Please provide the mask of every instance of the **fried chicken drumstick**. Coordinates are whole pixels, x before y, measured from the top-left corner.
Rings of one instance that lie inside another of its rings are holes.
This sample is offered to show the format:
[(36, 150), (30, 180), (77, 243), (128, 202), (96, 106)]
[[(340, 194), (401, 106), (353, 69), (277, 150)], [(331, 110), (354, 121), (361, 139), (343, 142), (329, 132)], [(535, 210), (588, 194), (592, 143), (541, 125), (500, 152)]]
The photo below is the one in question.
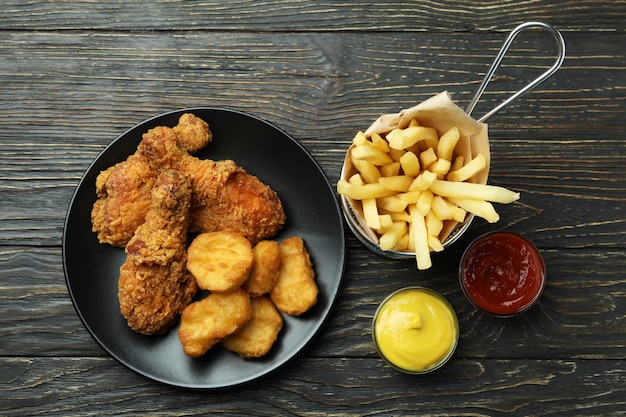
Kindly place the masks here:
[[(106, 243), (120, 247), (125, 246), (139, 225), (141, 225), (150, 206), (150, 192), (161, 169), (155, 166), (142, 155), (135, 153), (122, 162), (115, 165), (100, 173), (96, 180), (96, 192), (98, 198), (92, 209), (91, 218), (93, 231), (97, 233), (98, 240), (102, 243)], [(195, 152), (211, 141), (212, 135), (206, 122), (192, 114), (187, 113), (180, 117), (177, 125), (173, 129), (176, 134), (176, 139), (179, 146), (189, 152)]]
[(253, 245), (262, 240), (275, 235), (285, 223), (285, 213), (278, 195), (268, 186), (230, 160), (215, 161), (199, 159), (191, 155), (177, 143), (175, 130), (162, 126), (150, 130), (144, 136), (136, 151), (155, 166), (162, 166), (177, 170), (189, 178), (193, 189), (191, 208), (191, 229), (195, 232), (227, 231), (240, 233), (250, 240)]
[(159, 174), (151, 191), (150, 207), (145, 217), (145, 222), (138, 227), (126, 247), (127, 259), (121, 267), (118, 285), (118, 296), (122, 314), (132, 329), (146, 335), (163, 333), (173, 325), (183, 310), (192, 300), (197, 291), (196, 281), (186, 269), (186, 251), (191, 193), (191, 188), (186, 177), (173, 170), (165, 170)]

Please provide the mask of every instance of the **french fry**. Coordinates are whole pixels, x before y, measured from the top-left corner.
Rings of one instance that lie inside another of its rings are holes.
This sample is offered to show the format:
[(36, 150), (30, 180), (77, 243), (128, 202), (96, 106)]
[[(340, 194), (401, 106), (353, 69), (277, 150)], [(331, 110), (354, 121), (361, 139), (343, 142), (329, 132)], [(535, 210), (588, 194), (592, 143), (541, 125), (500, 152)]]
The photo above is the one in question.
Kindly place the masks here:
[(443, 199), (451, 213), (451, 220), (453, 220), (460, 223), (464, 221), (467, 213), (466, 211), (457, 205), (451, 202), (444, 198), (445, 199)]
[(437, 178), (437, 174), (427, 170), (426, 170), (417, 176), (409, 188), (409, 191), (425, 190), (428, 189)]
[(389, 143), (378, 134), (376, 133), (372, 133), (371, 137), (372, 145), (377, 148), (386, 153), (389, 153), (390, 151)]
[(428, 167), (437, 160), (437, 156), (435, 153), (434, 148), (430, 147), (428, 149), (420, 153), (419, 158), (421, 166), (426, 167)]
[(368, 161), (356, 159), (352, 158), (353, 165), (362, 176), (366, 183), (377, 183), (379, 178), (381, 177), (381, 173), (375, 165)]
[(401, 199), (394, 195), (391, 196), (379, 198), (376, 201), (377, 206), (380, 208), (390, 212), (401, 212), (405, 210), (408, 204), (407, 202)]
[(419, 211), (425, 217), (431, 209), (432, 202), (434, 195), (431, 191), (425, 190), (421, 192), (415, 205)]
[(401, 165), (399, 162), (395, 161), (391, 163), (380, 167), (381, 177), (381, 178), (385, 177), (389, 177), (396, 176), (400, 174)]
[(444, 159), (440, 158), (429, 166), (429, 170), (436, 174), (438, 177), (447, 174), (451, 166), (451, 164), (449, 160)]
[(402, 236), (408, 232), (408, 227), (406, 222), (395, 222), (386, 229), (379, 239), (379, 244), (380, 248), (384, 251), (394, 249), (397, 243)]
[(436, 180), (430, 185), (429, 190), (438, 195), (446, 197), (477, 199), (506, 204), (510, 203), (519, 199), (520, 194), (502, 187), (490, 185), (464, 182), (457, 182)]
[(416, 205), (409, 206), (409, 211), (411, 218), (411, 228), (413, 231), (413, 245), (415, 249), (416, 261), (418, 269), (423, 270), (430, 268), (432, 265), (432, 261), (430, 255), (430, 247), (428, 241), (428, 236), (424, 217)]
[(415, 204), (418, 200), (419, 196), (421, 193), (421, 191), (406, 191), (408, 192), (397, 194), (396, 196), (407, 203), (408, 204)]
[(378, 183), (358, 185), (350, 184), (347, 180), (340, 179), (337, 184), (337, 189), (339, 193), (344, 195), (349, 198), (355, 200), (374, 199), (393, 195), (395, 192), (383, 186), (382, 184)]
[[(380, 230), (382, 230), (391, 226), (392, 225), (394, 221), (391, 215), (389, 214), (379, 214), (379, 218), (381, 226)], [(380, 209), (379, 212), (380, 213)]]
[(429, 235), (438, 236), (441, 231), (443, 227), (443, 221), (436, 216), (431, 210), (425, 217), (426, 227)]
[(431, 250), (435, 252), (440, 252), (444, 250), (444, 248), (441, 242), (438, 237), (430, 234), (428, 236), (428, 243)]
[(440, 195), (435, 195), (432, 200), (431, 209), (433, 213), (438, 219), (442, 220), (449, 220), (453, 218), (453, 214), (451, 209), (444, 199)]
[(387, 188), (396, 191), (400, 192), (404, 192), (408, 191), (414, 179), (413, 177), (406, 175), (397, 175), (393, 176), (384, 176), (379, 178), (378, 182)]
[(409, 247), (409, 234), (408, 232), (404, 234), (400, 237), (400, 238), (396, 243), (394, 247), (394, 250), (402, 252), (403, 251), (407, 251)]
[(474, 176), (480, 171), (486, 167), (486, 159), (483, 154), (479, 154), (465, 165), (455, 170), (448, 173), (447, 179), (448, 181), (459, 182), (465, 181)]
[(405, 211), (397, 212), (391, 212), (387, 211), (384, 209), (380, 209), (380, 213), (384, 215), (389, 215), (394, 222), (398, 221), (402, 221), (408, 223), (410, 223), (410, 216), (406, 210)]
[(486, 220), (491, 223), (494, 223), (498, 221), (500, 217), (499, 216), (490, 202), (484, 200), (469, 198), (453, 198), (449, 197), (448, 199), (452, 202), (468, 212), (470, 212)]
[(407, 150), (398, 150), (391, 148), (390, 147), (389, 154), (393, 161), (400, 162), (401, 158), (407, 153)]
[(418, 156), (414, 153), (410, 151), (406, 151), (399, 160), (402, 169), (405, 175), (416, 177), (420, 172), (420, 165)]
[(359, 173), (355, 173), (357, 174), (352, 175), (348, 180), (349, 183), (355, 185), (363, 185), (364, 183), (362, 178), (360, 174)]
[(362, 200), (362, 204), (364, 220), (368, 227), (376, 230), (381, 228), (381, 225), (378, 210), (376, 199), (372, 198)]
[(389, 146), (394, 149), (406, 149), (417, 143), (417, 142), (424, 141), (428, 147), (436, 147), (439, 137), (436, 130), (432, 128), (420, 126), (410, 126), (404, 129), (395, 129), (388, 134), (386, 138), (389, 143)]
[(453, 172), (458, 170), (464, 166), (464, 157), (462, 156), (457, 156), (454, 160), (451, 165), (450, 172)]
[(437, 146), (437, 154), (440, 159), (444, 159), (451, 163), (454, 149), (457, 143), (460, 138), (460, 133), (458, 127), (453, 127), (450, 129), (440, 137)]
[(362, 145), (353, 147), (351, 153), (352, 159), (363, 160), (367, 161), (377, 166), (381, 166), (389, 164), (394, 162), (389, 155), (389, 154), (370, 144), (367, 143)]
[(358, 131), (352, 141), (355, 146), (358, 146), (363, 145), (369, 142), (367, 138), (362, 131)]

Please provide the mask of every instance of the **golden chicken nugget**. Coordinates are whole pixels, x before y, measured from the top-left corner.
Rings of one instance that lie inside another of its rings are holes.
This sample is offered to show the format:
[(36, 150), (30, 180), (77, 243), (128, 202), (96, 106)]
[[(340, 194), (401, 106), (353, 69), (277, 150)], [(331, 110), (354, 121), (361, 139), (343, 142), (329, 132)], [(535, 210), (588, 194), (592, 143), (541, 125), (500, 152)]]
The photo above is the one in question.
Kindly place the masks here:
[(252, 310), (249, 295), (239, 288), (227, 294), (212, 293), (205, 298), (188, 305), (183, 311), (178, 332), (178, 336), (186, 355), (193, 357), (199, 357), (203, 355), (222, 339), (236, 331), (252, 317)]
[(197, 236), (190, 245), (187, 251), (187, 268), (195, 278), (200, 288), (214, 292), (227, 292), (239, 287), (247, 280), (253, 265), (254, 259), (251, 243), (243, 236), (237, 233), (220, 231), (203, 233)]
[(257, 297), (269, 293), (278, 277), (281, 260), (279, 244), (275, 241), (271, 240), (263, 240), (253, 247), (254, 263), (248, 279), (241, 287), (248, 292), (251, 297)]
[(229, 350), (236, 353), (244, 358), (255, 358), (263, 356), (268, 353), (276, 340), (283, 325), (283, 320), (281, 315), (271, 300), (268, 296), (261, 296), (251, 299), (252, 313), (251, 319), (238, 330), (234, 333), (221, 340), (220, 344)]
[(299, 237), (292, 237), (284, 240), (280, 243), (281, 261), (279, 276), (270, 293), (271, 298), (278, 310), (289, 315), (298, 316), (310, 309), (317, 301), (317, 296), (319, 291), (315, 279), (315, 275), (308, 251), (305, 247), (303, 240)]

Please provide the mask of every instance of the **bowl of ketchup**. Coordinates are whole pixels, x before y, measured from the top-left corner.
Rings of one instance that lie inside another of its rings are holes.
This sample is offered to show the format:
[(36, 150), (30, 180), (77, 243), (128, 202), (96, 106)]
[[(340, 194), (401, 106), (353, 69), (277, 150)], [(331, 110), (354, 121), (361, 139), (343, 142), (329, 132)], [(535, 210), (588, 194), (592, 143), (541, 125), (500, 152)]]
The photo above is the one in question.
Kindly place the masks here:
[(545, 264), (539, 251), (534, 244), (519, 234), (506, 231), (495, 231), (481, 236), (472, 242), (466, 250), (461, 259), (459, 270), (459, 276), (461, 287), (467, 299), (477, 308), (489, 314), (499, 317), (510, 317), (521, 313), (533, 306), (542, 294), (546, 278)]

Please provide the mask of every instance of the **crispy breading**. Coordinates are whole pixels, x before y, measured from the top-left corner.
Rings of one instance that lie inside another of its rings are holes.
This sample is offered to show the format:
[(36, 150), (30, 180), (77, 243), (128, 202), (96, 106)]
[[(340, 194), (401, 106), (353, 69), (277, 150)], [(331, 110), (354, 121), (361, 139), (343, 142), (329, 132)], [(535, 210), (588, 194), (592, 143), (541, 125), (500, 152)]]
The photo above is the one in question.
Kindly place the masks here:
[[(203, 189), (203, 193), (196, 193), (192, 203), (192, 228), (197, 231), (228, 230), (244, 234), (253, 244), (273, 236), (283, 227), (286, 218), (282, 204), (276, 192), (257, 178), (239, 167), (219, 189), (211, 190)], [(184, 172), (199, 172), (195, 169), (199, 163), (190, 163), (180, 168)], [(217, 198), (211, 197), (217, 193)]]
[(202, 148), (212, 141), (212, 133), (208, 125), (205, 121), (191, 113), (185, 113), (180, 117), (177, 125), (173, 129), (177, 136), (179, 145), (181, 145), (188, 153), (194, 153)]
[(186, 178), (173, 171), (167, 170), (159, 175), (151, 192), (150, 208), (145, 217), (145, 222), (138, 227), (126, 248), (127, 257), (120, 269), (118, 292), (121, 312), (132, 329), (143, 334), (152, 334), (163, 333), (171, 327), (182, 311), (191, 301), (198, 289), (194, 279), (185, 268), (186, 256), (185, 246), (187, 241), (188, 219), (191, 189)]
[(221, 340), (220, 344), (229, 350), (236, 353), (244, 358), (255, 358), (263, 356), (268, 353), (277, 339), (279, 333), (283, 325), (283, 318), (271, 300), (268, 296), (262, 296), (251, 299), (252, 315), (250, 320), (234, 333)]
[(150, 207), (150, 192), (158, 175), (158, 171), (153, 169), (149, 163), (142, 156), (134, 154), (126, 160), (115, 165), (100, 173), (96, 180), (96, 193), (98, 198), (94, 204), (91, 212), (92, 230), (97, 234), (98, 242), (120, 247), (124, 247), (133, 235), (135, 231), (144, 221), (145, 216)]
[(278, 310), (289, 315), (298, 316), (309, 310), (312, 306), (316, 304), (319, 291), (318, 287), (315, 281), (315, 275), (309, 254), (304, 244), (303, 240), (299, 237), (291, 237), (284, 240), (280, 243), (281, 261), (279, 276), (270, 293), (271, 298)]
[(214, 292), (227, 292), (239, 287), (248, 279), (254, 260), (253, 250), (249, 241), (243, 236), (237, 233), (220, 231), (203, 233), (194, 238), (187, 250), (187, 268), (195, 278), (200, 288)]
[(261, 240), (274, 236), (284, 225), (286, 218), (283, 206), (277, 194), (267, 185), (261, 182), (257, 177), (250, 174), (230, 160), (215, 161), (208, 159), (199, 159), (189, 154), (176, 143), (172, 129), (165, 127), (151, 129), (139, 145), (138, 152), (150, 160), (153, 166), (167, 167), (179, 170), (190, 178), (194, 191), (192, 197), (192, 231), (199, 233), (214, 231), (232, 231), (242, 234), (254, 244)]
[(264, 240), (253, 246), (254, 261), (253, 266), (248, 279), (243, 283), (242, 288), (248, 292), (251, 297), (257, 297), (269, 293), (278, 277), (281, 260), (280, 248), (278, 242), (271, 240)]
[[(136, 152), (125, 160), (101, 172), (96, 179), (96, 193), (98, 198), (91, 211), (92, 228), (101, 243), (105, 243), (124, 248), (139, 225), (144, 222), (144, 218), (150, 206), (150, 193), (157, 177), (164, 167), (155, 165), (149, 157), (140, 153)], [(192, 114), (183, 114), (180, 119), (177, 126), (164, 132), (161, 128), (155, 128), (145, 133), (142, 138), (142, 142), (154, 140), (154, 136), (169, 135), (172, 142), (187, 152), (193, 152), (204, 146), (211, 140), (212, 134), (207, 124)]]
[(238, 289), (227, 293), (212, 293), (202, 300), (191, 303), (182, 313), (178, 335), (185, 354), (192, 357), (199, 357), (203, 355), (222, 339), (236, 331), (249, 321), (252, 316), (252, 308), (249, 296), (245, 291)]

